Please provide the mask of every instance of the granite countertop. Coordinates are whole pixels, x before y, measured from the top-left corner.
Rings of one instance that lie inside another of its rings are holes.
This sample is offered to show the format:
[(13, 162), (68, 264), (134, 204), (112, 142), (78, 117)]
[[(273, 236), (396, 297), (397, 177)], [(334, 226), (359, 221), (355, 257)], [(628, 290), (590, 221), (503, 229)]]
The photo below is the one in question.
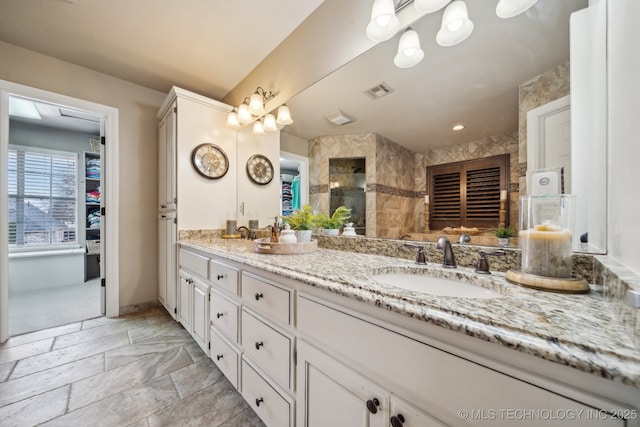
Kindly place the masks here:
[[(376, 255), (362, 254), (321, 248), (312, 254), (276, 255), (254, 253), (254, 242), (238, 240), (233, 241), (218, 239), (186, 239), (179, 242), (183, 246), (201, 250), (341, 295), (522, 352), (565, 365), (599, 376), (640, 388), (640, 348), (622, 324), (612, 303), (603, 297), (601, 286), (593, 286), (590, 294), (570, 295), (539, 291), (512, 284), (506, 281), (502, 273), (494, 273), (490, 276), (478, 275), (468, 268), (446, 269), (430, 263), (426, 266), (419, 266), (408, 260)], [(371, 274), (404, 271), (428, 274), (432, 276), (459, 279), (487, 287), (504, 294), (502, 298), (480, 299), (441, 297), (401, 289), (377, 282), (371, 278)]]

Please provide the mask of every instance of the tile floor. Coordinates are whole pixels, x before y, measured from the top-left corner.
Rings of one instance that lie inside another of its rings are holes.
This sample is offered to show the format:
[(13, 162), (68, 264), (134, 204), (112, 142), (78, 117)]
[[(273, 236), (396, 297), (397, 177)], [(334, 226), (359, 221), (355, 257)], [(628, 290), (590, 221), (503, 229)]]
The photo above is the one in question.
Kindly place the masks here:
[(265, 426), (214, 364), (191, 338), (189, 334), (161, 308), (112, 319), (101, 317), (13, 337), (0, 346), (0, 426), (133, 426), (138, 427), (169, 426)]

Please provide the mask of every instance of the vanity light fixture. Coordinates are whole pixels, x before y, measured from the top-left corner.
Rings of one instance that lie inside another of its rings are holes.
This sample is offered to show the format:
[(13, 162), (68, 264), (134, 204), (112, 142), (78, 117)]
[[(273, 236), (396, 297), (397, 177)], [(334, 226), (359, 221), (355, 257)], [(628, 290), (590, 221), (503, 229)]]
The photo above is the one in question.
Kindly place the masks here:
[(366, 34), (369, 39), (373, 41), (379, 42), (388, 40), (396, 34), (400, 27), (400, 23), (399, 19), (396, 15), (394, 0), (374, 0), (372, 8), (371, 17), (366, 29)]
[(258, 87), (252, 96), (244, 99), (242, 104), (228, 113), (226, 123), (227, 127), (234, 129), (239, 129), (253, 122), (253, 134), (265, 135), (265, 132), (274, 132), (285, 126), (293, 123), (290, 112), (287, 106), (283, 104), (277, 109), (277, 117), (271, 112), (265, 113), (265, 104), (270, 100), (274, 98), (275, 94), (271, 91), (266, 91), (262, 88)]
[(497, 5), (496, 9), (496, 13), (498, 17), (505, 19), (513, 17), (518, 15), (524, 12), (534, 5), (538, 0), (500, 0)]
[(397, 54), (394, 59), (394, 64), (399, 68), (409, 68), (418, 64), (424, 57), (424, 53), (420, 46), (419, 36), (418, 36), (417, 32), (410, 28), (408, 28), (402, 35), (399, 42)]
[(446, 47), (457, 45), (469, 37), (473, 29), (473, 24), (468, 16), (467, 7), (464, 1), (456, 0), (447, 6), (444, 12), (441, 28), (436, 35), (436, 42), (440, 45)]

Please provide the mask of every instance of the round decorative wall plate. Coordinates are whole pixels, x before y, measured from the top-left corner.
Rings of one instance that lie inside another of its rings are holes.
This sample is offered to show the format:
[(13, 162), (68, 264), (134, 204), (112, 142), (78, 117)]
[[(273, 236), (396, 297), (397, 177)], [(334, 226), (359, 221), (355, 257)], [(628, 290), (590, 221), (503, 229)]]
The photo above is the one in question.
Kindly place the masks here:
[(246, 168), (249, 178), (254, 182), (260, 185), (266, 185), (274, 178), (274, 172), (273, 165), (267, 157), (258, 154), (250, 157), (247, 162)]
[(229, 166), (228, 158), (222, 149), (216, 145), (209, 143), (205, 143), (199, 145), (193, 149), (191, 157), (192, 164), (195, 170), (202, 176), (208, 179), (218, 179), (222, 177), (227, 173)]

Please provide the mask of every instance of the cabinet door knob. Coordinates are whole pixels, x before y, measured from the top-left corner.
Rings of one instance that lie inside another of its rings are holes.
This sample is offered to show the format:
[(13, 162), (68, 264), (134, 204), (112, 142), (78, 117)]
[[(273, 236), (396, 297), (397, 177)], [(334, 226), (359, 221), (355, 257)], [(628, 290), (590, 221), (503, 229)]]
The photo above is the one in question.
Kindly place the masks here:
[(223, 358), (223, 355), (217, 355), (216, 358), (218, 361)]
[(256, 301), (258, 301), (262, 298), (264, 297), (263, 293), (256, 293), (255, 296)]
[(220, 280), (224, 278), (224, 275), (222, 274), (218, 274), (217, 276), (217, 280)]
[(255, 400), (256, 406), (260, 406), (260, 404), (264, 402), (263, 398), (256, 398)]
[(258, 350), (264, 345), (263, 342), (256, 342), (255, 345), (256, 350)]
[(223, 317), (224, 314), (222, 313), (217, 313), (216, 316), (219, 320), (220, 317)]
[(379, 400), (377, 398), (373, 398), (366, 401), (366, 406), (370, 413), (375, 414), (377, 413), (378, 409), (377, 409), (380, 404)]
[(390, 418), (390, 422), (392, 427), (402, 427), (405, 420), (404, 416), (402, 414), (398, 413), (397, 415), (393, 416)]

